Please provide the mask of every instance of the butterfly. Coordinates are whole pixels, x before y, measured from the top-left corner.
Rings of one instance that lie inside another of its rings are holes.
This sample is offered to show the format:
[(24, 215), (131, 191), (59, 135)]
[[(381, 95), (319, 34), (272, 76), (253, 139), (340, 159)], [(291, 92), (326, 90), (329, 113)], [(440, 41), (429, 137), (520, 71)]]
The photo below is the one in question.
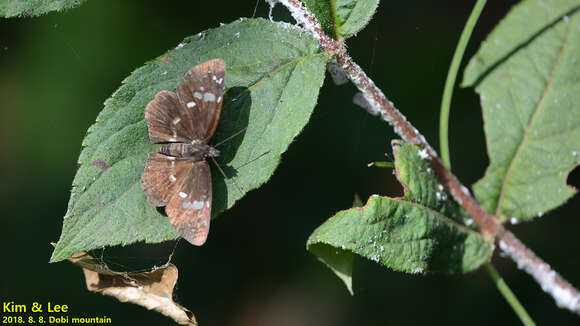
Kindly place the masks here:
[(206, 159), (219, 156), (220, 152), (207, 143), (213, 135), (219, 122), (224, 91), (224, 84), (226, 65), (224, 60), (218, 58), (199, 64), (188, 71), (177, 86), (176, 93), (166, 90), (158, 92), (153, 100), (146, 106), (145, 115), (151, 142), (155, 144), (163, 144), (157, 151), (149, 154), (141, 179), (141, 186), (150, 203), (159, 207), (164, 206), (171, 223), (182, 237), (192, 244), (199, 246), (205, 242), (208, 236), (212, 203), (212, 179), (210, 169)]

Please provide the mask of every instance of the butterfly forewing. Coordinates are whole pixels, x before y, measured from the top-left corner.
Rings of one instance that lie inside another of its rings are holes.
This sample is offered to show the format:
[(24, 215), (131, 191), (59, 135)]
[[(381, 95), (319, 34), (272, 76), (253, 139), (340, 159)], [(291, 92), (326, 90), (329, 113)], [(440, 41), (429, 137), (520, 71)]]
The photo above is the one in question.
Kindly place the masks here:
[(151, 153), (146, 162), (146, 166), (141, 178), (142, 188), (151, 203), (156, 206), (166, 206), (172, 197), (182, 185), (190, 173), (194, 163), (187, 159), (171, 157), (157, 153)]
[(202, 245), (206, 240), (208, 234), (211, 214), (212, 198), (212, 189), (211, 174), (209, 166), (206, 161), (199, 161), (194, 163), (192, 168), (179, 190), (175, 192), (166, 208), (170, 221), (180, 235), (194, 245)]
[(145, 116), (148, 126), (150, 140), (154, 143), (185, 142), (190, 142), (194, 137), (194, 132), (191, 112), (181, 104), (178, 97), (175, 93), (167, 91), (159, 91), (154, 98), (146, 107)]
[(182, 106), (188, 109), (192, 117), (194, 137), (205, 141), (209, 140), (214, 133), (217, 126), (221, 111), (221, 105), (223, 98), (225, 79), (225, 62), (221, 59), (214, 59), (198, 65), (188, 71), (177, 88), (177, 94)]

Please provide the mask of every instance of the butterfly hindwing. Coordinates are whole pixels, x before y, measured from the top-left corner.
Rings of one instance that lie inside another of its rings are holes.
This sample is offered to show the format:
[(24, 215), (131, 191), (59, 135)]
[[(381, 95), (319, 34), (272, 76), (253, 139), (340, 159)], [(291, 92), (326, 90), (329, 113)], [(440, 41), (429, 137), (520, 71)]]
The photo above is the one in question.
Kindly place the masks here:
[(177, 94), (182, 106), (188, 109), (192, 117), (194, 137), (206, 141), (210, 139), (214, 133), (220, 116), (224, 90), (226, 69), (225, 62), (221, 59), (214, 59), (200, 64), (189, 70), (180, 83), (177, 88)]
[(147, 196), (149, 202), (156, 206), (163, 206), (167, 205), (172, 197), (179, 189), (186, 178), (188, 177), (193, 166), (193, 162), (190, 160), (168, 156), (157, 153), (151, 153), (146, 162), (146, 166), (141, 178), (141, 185), (143, 190)]
[(205, 242), (208, 234), (211, 215), (212, 197), (212, 189), (211, 172), (208, 164), (205, 160), (195, 162), (184, 182), (179, 190), (175, 192), (166, 208), (166, 212), (170, 219), (170, 221), (180, 235), (190, 243), (200, 246)]
[(180, 102), (176, 93), (164, 90), (157, 93), (155, 97), (147, 106), (145, 112), (145, 118), (148, 124), (149, 136), (153, 144), (154, 143), (189, 142), (194, 139), (194, 132), (191, 112), (184, 107)]

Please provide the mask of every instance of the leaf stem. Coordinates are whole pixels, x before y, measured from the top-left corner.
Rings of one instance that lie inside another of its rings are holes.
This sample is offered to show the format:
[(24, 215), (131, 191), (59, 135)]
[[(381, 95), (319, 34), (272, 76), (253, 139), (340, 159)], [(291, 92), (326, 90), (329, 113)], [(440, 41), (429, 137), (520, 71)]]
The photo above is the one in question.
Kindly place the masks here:
[(376, 161), (368, 163), (368, 167), (374, 166), (380, 168), (395, 168), (395, 166), (394, 162)]
[[(452, 97), (459, 68), (474, 27), (482, 12), (487, 0), (477, 0), (465, 25), (454, 53), (449, 69), (446, 80), (441, 104), (439, 133), (441, 157), (442, 162), (447, 169), (451, 171), (451, 166), (448, 135), (449, 117)], [(489, 262), (484, 265), (489, 275), (498, 288), (499, 292), (503, 295), (507, 302), (518, 316), (524, 325), (536, 325), (517, 298), (491, 263)]]
[(524, 325), (529, 326), (535, 326), (535, 323), (529, 315), (525, 309), (520, 303), (506, 283), (504, 281), (495, 268), (490, 262), (484, 264), (484, 265), (488, 273), (496, 285), (499, 291), (504, 297), (508, 303), (512, 308), (516, 314), (520, 319)]
[(449, 68), (446, 80), (441, 104), (439, 133), (441, 158), (444, 165), (451, 171), (451, 164), (449, 151), (448, 132), (449, 115), (452, 96), (459, 68), (469, 40), (475, 25), (485, 5), (487, 0), (477, 0), (477, 1), (466, 23), (462, 32)]

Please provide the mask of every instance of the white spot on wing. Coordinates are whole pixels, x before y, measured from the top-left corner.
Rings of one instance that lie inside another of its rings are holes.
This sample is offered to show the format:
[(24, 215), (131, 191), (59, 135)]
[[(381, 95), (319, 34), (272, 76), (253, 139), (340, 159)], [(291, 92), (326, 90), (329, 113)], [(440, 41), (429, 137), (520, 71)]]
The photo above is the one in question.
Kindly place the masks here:
[(202, 85), (200, 88), (201, 91), (204, 91), (205, 89)]
[(187, 194), (183, 192), (179, 192), (179, 196), (182, 198), (186, 198), (188, 195)]
[(196, 201), (194, 200), (192, 204), (192, 208), (195, 210), (199, 210), (200, 209), (204, 206), (204, 202), (202, 201)]
[(176, 177), (174, 175), (170, 175), (169, 178), (171, 182), (175, 182), (176, 181)]
[(199, 99), (202, 99), (203, 96), (202, 95), (200, 92), (195, 92), (193, 96)]
[(220, 97), (217, 98), (217, 103), (220, 103), (222, 99), (221, 95)]
[(181, 118), (178, 117), (173, 120), (173, 124), (175, 125), (181, 121)]
[(192, 108), (196, 106), (196, 103), (194, 101), (190, 101), (192, 102), (189, 102), (185, 105), (187, 105), (187, 108)]
[(212, 93), (207, 92), (207, 93), (204, 94), (204, 101), (209, 102), (214, 102), (216, 99), (215, 95)]

